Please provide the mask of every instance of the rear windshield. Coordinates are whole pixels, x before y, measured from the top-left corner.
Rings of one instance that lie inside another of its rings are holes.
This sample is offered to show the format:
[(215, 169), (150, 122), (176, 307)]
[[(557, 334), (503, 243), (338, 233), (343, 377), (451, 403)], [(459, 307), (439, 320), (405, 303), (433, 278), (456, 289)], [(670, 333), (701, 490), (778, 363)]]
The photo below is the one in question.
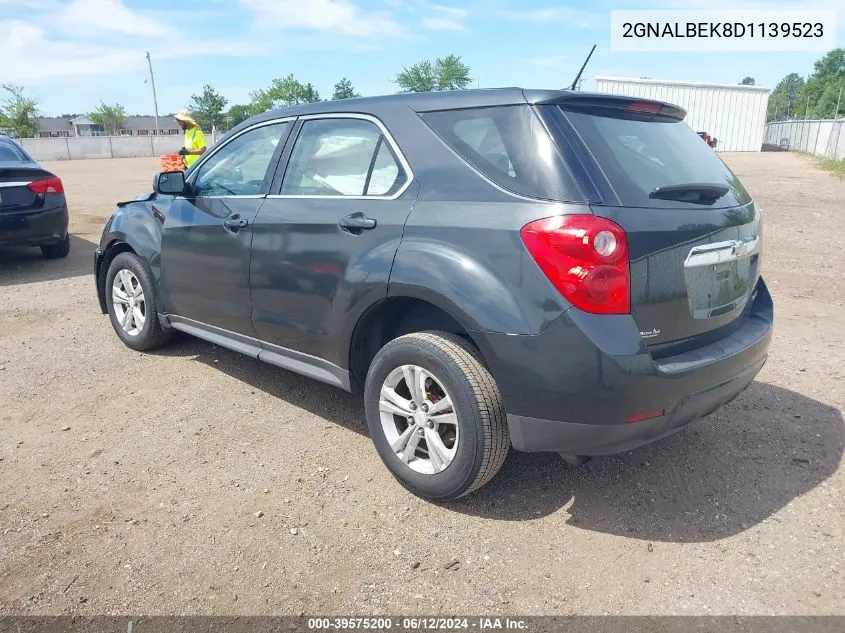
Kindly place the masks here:
[(733, 174), (702, 138), (683, 121), (665, 117), (633, 117), (611, 110), (593, 109), (588, 112), (567, 109), (562, 111), (581, 137), (605, 174), (623, 206), (642, 207), (663, 207), (684, 204), (689, 200), (659, 200), (649, 195), (659, 188), (700, 183), (726, 185), (731, 190), (712, 204), (717, 207), (743, 204), (751, 198)]
[(548, 134), (529, 105), (519, 105), (430, 112), (421, 114), (423, 119), (453, 150), (485, 176), (504, 189), (530, 197), (562, 201), (583, 201), (584, 197), (579, 190), (556, 150)]
[(13, 162), (28, 162), (28, 158), (12, 143), (8, 141), (0, 141), (0, 162), (6, 161)]

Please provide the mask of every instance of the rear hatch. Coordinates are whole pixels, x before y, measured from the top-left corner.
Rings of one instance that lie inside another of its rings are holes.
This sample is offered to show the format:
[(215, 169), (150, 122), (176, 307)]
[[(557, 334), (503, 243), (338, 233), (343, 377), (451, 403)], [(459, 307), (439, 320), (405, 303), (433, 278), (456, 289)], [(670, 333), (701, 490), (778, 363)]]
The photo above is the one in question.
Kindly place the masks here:
[(759, 276), (760, 256), (760, 215), (747, 191), (712, 149), (683, 121), (684, 110), (656, 102), (597, 97), (566, 100), (556, 105), (541, 105), (542, 114), (561, 147), (577, 148), (585, 189), (591, 191), (591, 208), (598, 215), (618, 223), (627, 233), (631, 276), (631, 313), (644, 339), (655, 355), (667, 354), (708, 342), (737, 328), (744, 310), (749, 306)]

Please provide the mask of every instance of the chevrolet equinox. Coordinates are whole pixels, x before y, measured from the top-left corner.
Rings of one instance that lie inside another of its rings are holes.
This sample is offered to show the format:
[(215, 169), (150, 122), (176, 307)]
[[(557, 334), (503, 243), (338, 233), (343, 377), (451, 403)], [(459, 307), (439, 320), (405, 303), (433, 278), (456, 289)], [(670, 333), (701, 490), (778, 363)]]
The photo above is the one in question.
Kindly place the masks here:
[(235, 127), (187, 171), (156, 174), (152, 192), (119, 204), (106, 224), (95, 257), (96, 291), (118, 337), (133, 350), (153, 350), (178, 330), (363, 396), (369, 433), (385, 466), (410, 491), (429, 499), (451, 500), (476, 490), (496, 475), (510, 449), (558, 452), (571, 462), (631, 449), (673, 433), (735, 397), (749, 385), (766, 360), (773, 322), (773, 304), (760, 273), (761, 217), (749, 193), (709, 146), (684, 121), (685, 111), (666, 103), (602, 94), (510, 88), (390, 96), (307, 104), (261, 114)]

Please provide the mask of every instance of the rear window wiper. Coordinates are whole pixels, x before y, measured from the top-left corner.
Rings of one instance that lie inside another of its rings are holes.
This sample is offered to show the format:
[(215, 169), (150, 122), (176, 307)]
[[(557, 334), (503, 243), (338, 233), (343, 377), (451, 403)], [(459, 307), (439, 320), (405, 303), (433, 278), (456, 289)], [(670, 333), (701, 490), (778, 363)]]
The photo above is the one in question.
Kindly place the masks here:
[(649, 198), (654, 199), (673, 200), (699, 202), (711, 202), (726, 195), (730, 189), (727, 185), (715, 183), (686, 183), (684, 184), (670, 185), (657, 187), (649, 193)]

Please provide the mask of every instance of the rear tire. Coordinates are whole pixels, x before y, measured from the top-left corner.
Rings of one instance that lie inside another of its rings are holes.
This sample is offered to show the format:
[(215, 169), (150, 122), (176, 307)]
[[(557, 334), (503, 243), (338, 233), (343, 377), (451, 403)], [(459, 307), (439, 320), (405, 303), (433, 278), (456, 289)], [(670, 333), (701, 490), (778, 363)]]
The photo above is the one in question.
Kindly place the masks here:
[(69, 235), (66, 235), (64, 239), (56, 243), (40, 247), (45, 258), (50, 259), (66, 258), (70, 251), (70, 244)]
[[(365, 409), (369, 431), (378, 452), (387, 467), (402, 485), (418, 496), (434, 500), (453, 500), (473, 492), (491, 480), (500, 469), (510, 449), (505, 412), (497, 385), (475, 348), (463, 338), (451, 333), (430, 331), (409, 334), (390, 341), (378, 352), (369, 369), (365, 387)], [(409, 382), (421, 386), (412, 392)]]
[(133, 349), (141, 351), (154, 349), (163, 345), (169, 340), (171, 334), (163, 329), (159, 321), (154, 287), (143, 261), (135, 253), (125, 252), (117, 255), (111, 262), (105, 281), (105, 293), (108, 312), (113, 328), (124, 344)]

